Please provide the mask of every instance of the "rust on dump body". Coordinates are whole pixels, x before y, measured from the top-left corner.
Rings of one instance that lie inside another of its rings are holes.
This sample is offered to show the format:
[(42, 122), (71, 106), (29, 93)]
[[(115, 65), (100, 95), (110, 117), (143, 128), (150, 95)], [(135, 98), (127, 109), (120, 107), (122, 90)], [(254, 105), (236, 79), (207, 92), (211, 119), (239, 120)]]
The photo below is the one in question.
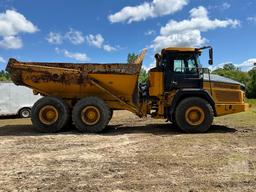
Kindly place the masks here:
[(134, 63), (130, 63), (126, 64), (118, 63), (105, 64), (91, 63), (78, 64), (76, 63), (59, 63), (37, 62), (20, 62), (13, 58), (9, 59), (8, 65), (7, 65), (6, 69), (11, 75), (13, 82), (18, 85), (24, 85), (22, 74), (30, 74), (30, 77), (33, 82), (48, 82), (52, 81), (57, 82), (61, 82), (66, 84), (75, 83), (82, 83), (86, 82), (89, 78), (90, 74), (114, 74), (135, 75), (139, 75), (141, 67), (142, 62), (145, 56), (146, 50), (143, 50), (141, 54), (137, 58)]
[(15, 84), (22, 85), (22, 81), (21, 74), (22, 71), (26, 71), (32, 74), (31, 78), (33, 82), (47, 82), (52, 81), (66, 83), (74, 83), (75, 80), (77, 84), (78, 83), (84, 83), (89, 78), (88, 74), (121, 74), (134, 75), (138, 75), (140, 71), (140, 65), (132, 64), (91, 64), (93, 63), (87, 64), (80, 64), (58, 63), (51, 63), (29, 62), (20, 62), (14, 59), (10, 59), (7, 67), (7, 71), (12, 74), (12, 79)]

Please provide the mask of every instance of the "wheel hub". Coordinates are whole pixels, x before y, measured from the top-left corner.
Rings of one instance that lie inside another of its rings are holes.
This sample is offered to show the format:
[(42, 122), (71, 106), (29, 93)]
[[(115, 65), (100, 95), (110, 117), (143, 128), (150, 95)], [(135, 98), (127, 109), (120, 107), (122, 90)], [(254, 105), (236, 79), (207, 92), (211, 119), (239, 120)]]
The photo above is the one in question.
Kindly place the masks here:
[(25, 110), (26, 111), (22, 111), (22, 116), (25, 117), (29, 117), (30, 115), (30, 113), (29, 112)]
[(188, 124), (189, 123), (191, 125), (196, 126), (202, 124), (205, 118), (205, 114), (202, 108), (195, 106), (191, 107), (186, 111), (185, 117)]
[(39, 118), (41, 122), (47, 125), (51, 125), (57, 121), (59, 116), (57, 109), (53, 106), (47, 105), (48, 106), (44, 106), (41, 110), (40, 108), (39, 114)]
[(81, 118), (84, 123), (88, 125), (94, 125), (98, 123), (100, 119), (100, 112), (98, 108), (94, 106), (88, 106), (84, 108), (81, 113)]

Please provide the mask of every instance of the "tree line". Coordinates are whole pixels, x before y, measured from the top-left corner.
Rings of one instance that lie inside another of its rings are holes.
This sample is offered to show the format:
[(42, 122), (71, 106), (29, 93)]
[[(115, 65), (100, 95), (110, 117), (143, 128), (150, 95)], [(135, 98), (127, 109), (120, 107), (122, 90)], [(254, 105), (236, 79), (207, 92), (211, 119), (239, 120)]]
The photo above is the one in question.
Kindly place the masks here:
[(232, 64), (226, 64), (222, 67), (224, 68), (219, 68), (213, 71), (212, 73), (238, 81), (246, 85), (246, 94), (248, 98), (256, 98), (256, 66), (249, 71), (247, 72), (241, 71), (241, 69)]
[(11, 79), (9, 73), (3, 70), (1, 70), (0, 73), (0, 81), (10, 81)]

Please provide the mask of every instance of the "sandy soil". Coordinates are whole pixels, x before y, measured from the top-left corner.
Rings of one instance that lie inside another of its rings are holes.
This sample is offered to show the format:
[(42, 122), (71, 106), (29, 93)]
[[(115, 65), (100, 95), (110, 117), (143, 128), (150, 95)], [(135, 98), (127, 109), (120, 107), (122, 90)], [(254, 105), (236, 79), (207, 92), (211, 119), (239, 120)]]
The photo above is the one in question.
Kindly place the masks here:
[(0, 119), (0, 191), (113, 191), (117, 192), (128, 191), (188, 191), (192, 192), (201, 191), (256, 191), (256, 112), (252, 110), (246, 113), (217, 118), (209, 133), (203, 134), (184, 134), (168, 123), (161, 120), (145, 119), (140, 119), (127, 112), (122, 111), (116, 112), (110, 124), (103, 133), (95, 135), (80, 134), (74, 130), (67, 130), (57, 134), (43, 134), (35, 132), (29, 119)]

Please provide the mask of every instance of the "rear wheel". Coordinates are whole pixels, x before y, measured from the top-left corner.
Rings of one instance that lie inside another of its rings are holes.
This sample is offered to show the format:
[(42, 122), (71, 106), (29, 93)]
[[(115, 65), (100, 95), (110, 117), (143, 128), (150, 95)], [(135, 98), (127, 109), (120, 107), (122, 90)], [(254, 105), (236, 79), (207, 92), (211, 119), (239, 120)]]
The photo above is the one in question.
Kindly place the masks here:
[(31, 109), (29, 108), (24, 108), (19, 111), (19, 116), (22, 118), (30, 118), (31, 116)]
[(82, 132), (94, 133), (101, 132), (107, 125), (108, 124), (111, 117), (111, 112), (109, 108), (105, 103), (105, 102), (100, 99), (96, 97), (87, 97), (87, 98), (80, 100), (74, 107), (72, 114), (72, 118), (73, 122), (78, 130)]
[(35, 128), (41, 132), (52, 133), (59, 131), (66, 125), (69, 119), (69, 108), (67, 104), (63, 101), (57, 98), (53, 97), (44, 97), (37, 101), (34, 105), (32, 109), (32, 117), (31, 119), (33, 124)]
[(187, 98), (180, 102), (176, 109), (175, 116), (175, 122), (180, 129), (186, 132), (190, 132), (195, 133), (197, 132), (202, 133), (208, 131), (213, 121), (213, 116), (214, 116), (212, 107), (211, 106), (207, 101), (201, 98), (193, 97), (189, 98)]

